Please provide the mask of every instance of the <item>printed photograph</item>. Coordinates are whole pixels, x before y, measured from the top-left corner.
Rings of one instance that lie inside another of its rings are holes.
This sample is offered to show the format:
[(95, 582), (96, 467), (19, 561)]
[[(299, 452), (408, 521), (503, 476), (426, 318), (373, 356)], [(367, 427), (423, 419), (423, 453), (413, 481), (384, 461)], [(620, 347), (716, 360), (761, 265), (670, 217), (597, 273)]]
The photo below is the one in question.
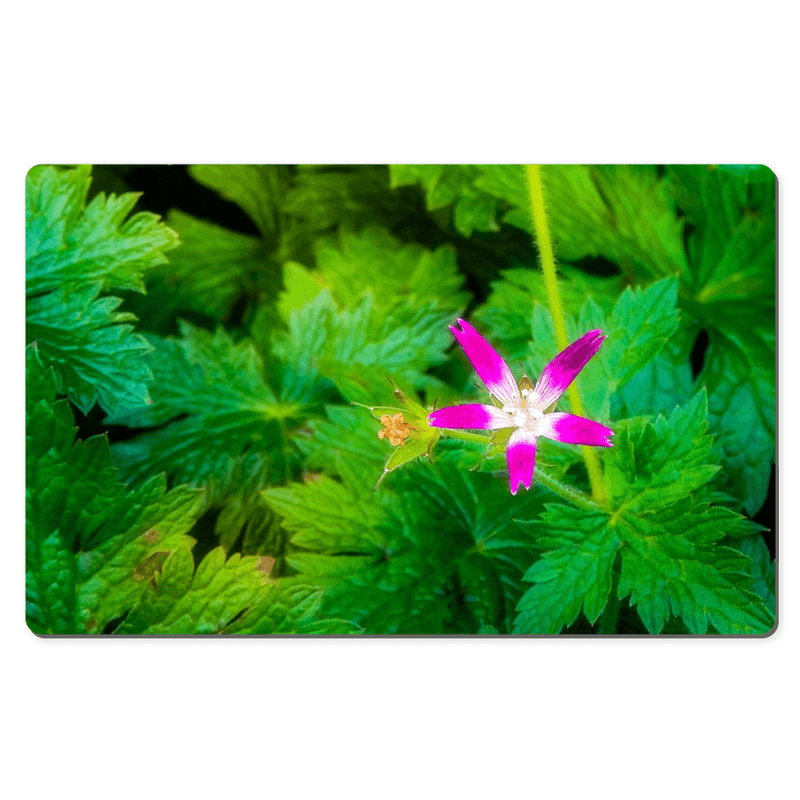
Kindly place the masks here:
[(26, 623), (32, 634), (128, 636), (278, 635), (325, 636), (769, 636), (776, 628), (776, 224), (777, 178), (765, 165), (42, 165), (26, 174)]

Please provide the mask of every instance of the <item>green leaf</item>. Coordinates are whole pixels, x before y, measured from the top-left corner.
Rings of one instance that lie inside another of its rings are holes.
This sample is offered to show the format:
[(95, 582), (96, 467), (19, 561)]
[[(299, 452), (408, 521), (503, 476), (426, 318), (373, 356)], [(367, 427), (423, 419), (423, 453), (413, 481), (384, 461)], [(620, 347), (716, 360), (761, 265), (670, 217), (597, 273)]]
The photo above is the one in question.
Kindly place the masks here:
[(144, 337), (133, 333), (133, 315), (116, 311), (122, 301), (115, 297), (98, 298), (99, 286), (90, 286), (78, 290), (66, 288), (30, 299), (26, 302), (26, 340), (35, 344), (44, 363), (53, 367), (60, 391), (66, 394), (85, 415), (97, 401), (112, 415), (149, 402), (148, 384), (153, 376), (144, 357), (153, 349)]
[[(584, 303), (577, 319), (569, 317), (565, 319), (569, 341), (574, 341), (591, 329), (602, 329), (607, 338), (600, 349), (581, 372), (576, 381), (587, 416), (593, 419), (608, 419), (610, 412), (610, 398), (660, 352), (678, 325), (678, 314), (676, 306), (678, 284), (676, 278), (668, 278), (651, 285), (646, 290), (627, 288), (618, 298), (609, 317), (604, 315), (599, 306), (590, 298)], [(532, 338), (527, 365), (532, 376), (541, 374), (542, 370), (558, 353), (551, 313), (538, 304), (534, 310), (532, 321)]]
[(771, 468), (775, 455), (775, 279), (775, 180), (752, 184), (737, 171), (711, 167), (685, 166), (672, 168), (676, 197), (694, 229), (689, 239), (690, 272), (686, 280), (685, 318), (695, 332), (702, 327), (708, 332), (709, 347), (696, 385), (708, 387), (711, 429), (721, 442), (723, 463), (733, 493), (748, 513), (755, 514), (766, 499)]
[(305, 462), (309, 469), (323, 470), (331, 474), (341, 475), (349, 465), (356, 467), (356, 472), (371, 476), (367, 480), (370, 486), (375, 482), (388, 452), (392, 450), (391, 445), (379, 439), (380, 424), (376, 422), (361, 408), (329, 405), (325, 407), (326, 418), (311, 421), (306, 432), (298, 436), (297, 443), (305, 457)]
[(398, 482), (400, 490), (409, 493), (414, 487), (426, 497), (426, 503), (421, 507), (437, 536), (449, 535), (465, 547), (457, 562), (460, 597), (473, 620), (472, 633), (475, 626), (490, 624), (504, 632), (511, 632), (516, 607), (523, 592), (522, 578), (532, 561), (537, 547), (532, 537), (513, 523), (514, 517), (533, 514), (543, 507), (543, 496), (535, 492), (509, 496), (506, 472), (493, 476), (467, 471), (441, 461), (432, 468), (419, 469), (416, 475), (404, 473)]
[(87, 206), (86, 199), (91, 179), (91, 168), (87, 166), (70, 169), (40, 166), (31, 169), (26, 178), (26, 295), (30, 297), (61, 289), (65, 285), (80, 287), (99, 285), (106, 291), (110, 289), (144, 291), (144, 275), (152, 268), (167, 261), (164, 252), (178, 246), (177, 234), (159, 221), (158, 215), (142, 211), (126, 219), (140, 195), (131, 192), (118, 197), (98, 193)]
[(172, 635), (210, 634), (351, 634), (360, 632), (358, 627), (344, 620), (326, 618), (319, 613), (322, 592), (319, 588), (307, 586), (278, 587), (270, 577), (266, 559), (235, 554), (226, 560), (223, 548), (212, 549), (195, 570), (190, 548), (180, 548), (167, 559), (157, 579), (150, 584), (147, 591), (116, 632), (123, 634)]
[[(619, 265), (624, 273), (650, 279), (684, 272), (686, 265), (682, 236), (682, 223), (678, 218), (668, 182), (658, 177), (655, 167), (623, 165), (610, 166), (546, 165), (541, 168), (552, 235), (559, 261), (576, 261), (589, 256), (601, 256)], [(502, 220), (531, 233), (530, 207), (524, 168), (516, 165), (482, 165), (475, 187), (511, 206)]]
[(284, 548), (285, 533), (280, 525), (280, 519), (266, 503), (260, 493), (254, 493), (244, 490), (234, 494), (226, 500), (219, 512), (214, 529), (221, 545), (229, 552), (238, 544), (235, 549), (245, 555), (280, 555)]
[(454, 225), (457, 231), (465, 236), (470, 236), (473, 231), (498, 231), (500, 227), (496, 218), (500, 203), (493, 197), (474, 186), (481, 174), (481, 167), (470, 165), (391, 165), (390, 170), (392, 187), (422, 184), (426, 194), (426, 202), (428, 210), (435, 210), (453, 204)]
[(148, 282), (149, 292), (156, 290), (166, 299), (168, 307), (164, 314), (174, 315), (178, 309), (190, 309), (220, 320), (226, 319), (236, 301), (243, 296), (258, 297), (260, 284), (269, 270), (265, 251), (261, 240), (229, 230), (207, 221), (173, 210), (167, 215), (167, 222), (181, 237), (181, 246), (170, 256), (169, 263), (158, 269)]
[(655, 167), (647, 165), (617, 165), (613, 166), (545, 166), (542, 170), (548, 211), (553, 222), (553, 235), (559, 257), (564, 260), (577, 260), (589, 255), (599, 255), (619, 265), (623, 272), (645, 279), (661, 278), (686, 271), (686, 258), (683, 243), (683, 222), (678, 218), (668, 182), (659, 177)]
[(38, 166), (28, 173), (26, 184), (26, 341), (36, 343), (42, 360), (55, 368), (59, 388), (86, 414), (97, 401), (110, 413), (148, 402), (147, 382), (151, 376), (143, 357), (150, 349), (145, 340), (133, 333), (134, 315), (115, 311), (122, 301), (114, 297), (99, 297), (101, 291), (112, 289), (144, 291), (144, 276), (150, 269), (167, 261), (164, 252), (176, 246), (178, 236), (152, 213), (138, 213), (125, 220), (139, 195), (129, 193), (118, 198), (98, 193), (87, 207), (86, 198), (91, 178), (89, 166), (66, 170)]
[(433, 548), (420, 546), (419, 536), (425, 536), (425, 528), (405, 510), (399, 497), (387, 491), (372, 493), (366, 484), (368, 475), (354, 483), (350, 480), (340, 483), (324, 476), (306, 484), (266, 490), (265, 495), (269, 503), (282, 515), (294, 549), (287, 557), (288, 563), (298, 571), (297, 582), (322, 584), (326, 589), (323, 607), (326, 614), (346, 619), (361, 626), (369, 633), (440, 633), (450, 611), (442, 596), (445, 591), (447, 554), (452, 545), (445, 539), (432, 542)]
[(752, 582), (752, 591), (757, 594), (768, 608), (774, 609), (776, 605), (776, 565), (770, 554), (763, 537), (759, 533), (741, 539), (737, 544), (737, 548), (750, 559), (750, 575)]
[(444, 362), (450, 344), (447, 324), (452, 321), (452, 312), (441, 310), (435, 301), (423, 304), (397, 306), (391, 313), (382, 313), (375, 306), (371, 295), (367, 293), (353, 311), (338, 311), (329, 290), (324, 288), (313, 301), (290, 313), (288, 333), (276, 333), (273, 338), (273, 354), (294, 375), (282, 381), (302, 397), (314, 392), (314, 382), (326, 379), (332, 382), (346, 399), (367, 404), (384, 394), (387, 378), (416, 390), (437, 384), (424, 373), (431, 367)]
[[(508, 631), (521, 590), (521, 576), (531, 563), (530, 540), (511, 523), (513, 514), (530, 513), (542, 503), (539, 495), (509, 497), (505, 473), (500, 479), (468, 472), (451, 465), (410, 465), (375, 493), (370, 492), (382, 462), (385, 442), (378, 440), (375, 427), (359, 408), (327, 407), (329, 420), (313, 422), (313, 435), (298, 441), (308, 456), (307, 464), (324, 470), (326, 477), (315, 476), (307, 484), (267, 491), (268, 500), (285, 518), (284, 524), (292, 533), (292, 542), (317, 554), (293, 552), (287, 561), (301, 572), (301, 579), (314, 582), (345, 578), (348, 585), (331, 585), (330, 613), (344, 615), (346, 606), (351, 617), (370, 632), (385, 632), (387, 621), (369, 605), (380, 606), (406, 632), (415, 630), (403, 618), (411, 602), (398, 595), (396, 607), (384, 593), (394, 584), (408, 586), (402, 569), (408, 558), (416, 575), (415, 546), (445, 559), (434, 562), (449, 575), (433, 606), (413, 612), (453, 632), (474, 632), (484, 619)], [(420, 579), (435, 584), (446, 579), (434, 571)], [(358, 588), (371, 580), (381, 591), (364, 591)], [(415, 498), (410, 518), (403, 510), (408, 498)], [(459, 613), (452, 617), (447, 599), (458, 603)], [(405, 410), (411, 419), (416, 405), (410, 399)], [(395, 409), (373, 408), (374, 417)], [(416, 413), (425, 413), (421, 405)]]
[(458, 292), (462, 280), (457, 274), (453, 250), (444, 247), (432, 252), (415, 245), (402, 246), (385, 231), (372, 228), (357, 234), (343, 232), (337, 244), (324, 240), (317, 249), (319, 269), (311, 271), (291, 262), (284, 267), (284, 290), (278, 298), (277, 309), (289, 330), (281, 332), (271, 313), (263, 308), (252, 325), (253, 337), (273, 352), (282, 398), (303, 399), (322, 394), (333, 384), (347, 400), (373, 404), (385, 391), (387, 377), (413, 390), (442, 385), (424, 373), (431, 367), (444, 362), (451, 342), (447, 327), (460, 310), (467, 296)]
[(772, 627), (772, 615), (746, 587), (747, 560), (717, 542), (724, 536), (741, 536), (753, 530), (751, 524), (729, 510), (711, 507), (699, 500), (703, 493), (687, 498), (688, 492), (698, 492), (717, 469), (703, 463), (710, 452), (710, 437), (706, 436), (706, 400), (703, 392), (684, 408), (675, 410), (668, 420), (660, 416), (655, 425), (638, 423), (623, 426), (620, 447), (613, 448), (606, 460), (606, 473), (611, 483), (617, 534), (624, 544), (619, 591), (621, 598), (629, 593), (650, 633), (658, 632), (671, 614), (681, 617), (692, 633), (705, 633), (709, 623), (720, 633), (760, 633)]
[(638, 511), (668, 505), (707, 483), (719, 469), (708, 463), (712, 445), (712, 438), (706, 435), (707, 398), (704, 392), (700, 392), (684, 408), (676, 407), (668, 419), (660, 415), (653, 423), (639, 419), (618, 422), (614, 449), (607, 451), (606, 470), (611, 506), (617, 511), (624, 509)]
[(316, 261), (326, 283), (340, 306), (349, 309), (355, 308), (365, 293), (371, 294), (374, 307), (381, 312), (388, 312), (400, 301), (410, 304), (436, 301), (439, 307), (455, 312), (466, 304), (468, 296), (461, 292), (463, 278), (458, 272), (454, 247), (443, 246), (431, 251), (416, 244), (403, 245), (383, 229), (372, 227), (357, 234), (342, 231), (337, 241), (322, 239), (316, 249)]
[(324, 231), (341, 224), (348, 226), (365, 217), (373, 217), (376, 213), (375, 204), (381, 204), (390, 209), (398, 202), (389, 190), (388, 172), (386, 166), (360, 165), (361, 166), (305, 167), (296, 175), (294, 185), (286, 194), (283, 210), (285, 214), (301, 217), (312, 231)]
[(665, 414), (669, 412), (688, 397), (692, 396), (694, 384), (689, 356), (692, 342), (685, 339), (678, 330), (667, 343), (662, 351), (629, 380), (612, 399), (612, 417)]
[[(272, 508), (284, 518), (283, 524), (291, 537), (287, 563), (300, 573), (295, 580), (327, 587), (322, 609), (331, 616), (346, 618), (364, 628), (367, 633), (407, 633), (476, 632), (480, 619), (491, 619), (503, 627), (519, 596), (521, 576), (531, 561), (526, 539), (513, 525), (510, 517), (521, 508), (532, 509), (537, 501), (533, 496), (509, 499), (506, 481), (456, 470), (411, 464), (377, 492), (370, 491), (383, 458), (375, 427), (361, 409), (328, 407), (329, 421), (313, 423), (314, 434), (300, 444), (309, 454), (308, 464), (321, 467), (326, 474), (310, 476), (306, 483), (268, 489), (264, 494)], [(453, 484), (465, 487), (451, 500)]]
[(119, 626), (115, 632), (126, 635), (146, 633), (151, 626), (156, 626), (168, 616), (171, 610), (185, 596), (191, 585), (194, 568), (190, 547), (181, 547), (169, 556), (164, 562), (157, 580), (151, 581), (144, 595)]
[(313, 247), (323, 234), (336, 228), (355, 231), (370, 225), (380, 224), (391, 227), (407, 221), (409, 214), (408, 198), (404, 192), (391, 192), (389, 185), (389, 172), (386, 166), (365, 165), (349, 166), (300, 166), (294, 177), (293, 184), (286, 194), (281, 210), (284, 220), (279, 258), (299, 258), (300, 254)]
[(273, 509), (284, 517), (284, 526), (291, 534), (291, 541), (294, 546), (331, 554), (350, 552), (368, 554), (377, 550), (385, 537), (385, 530), (396, 522), (385, 504), (369, 502), (360, 502), (354, 487), (332, 480), (324, 475), (311, 482), (267, 489), (264, 495)]
[(287, 262), (283, 268), (283, 280), (284, 290), (280, 293), (276, 305), (280, 318), (288, 325), (293, 311), (301, 309), (308, 303), (312, 302), (327, 284), (325, 276), (319, 272), (306, 269), (303, 265), (293, 262)]
[[(183, 554), (170, 566), (173, 557), (166, 562), (159, 589), (147, 602), (147, 608), (134, 610), (130, 632), (149, 634), (199, 634), (222, 633), (226, 625), (257, 600), (263, 586), (264, 576), (257, 568), (259, 561), (258, 557), (245, 557), (235, 554), (226, 561), (223, 548), (216, 548), (209, 553), (193, 572), (191, 554)], [(147, 621), (146, 627), (141, 627), (143, 621)]]
[(722, 542), (724, 537), (740, 539), (752, 533), (754, 525), (729, 509), (709, 505), (706, 485), (718, 468), (705, 462), (711, 451), (711, 439), (706, 434), (706, 396), (700, 392), (688, 405), (652, 422), (643, 418), (616, 422), (615, 446), (604, 455), (604, 469), (612, 513), (591, 514), (563, 506), (550, 506), (543, 519), (520, 522), (523, 528), (536, 534), (545, 556), (534, 564), (527, 577), (535, 583), (520, 602), (517, 632), (555, 632), (574, 621), (581, 608), (592, 623), (602, 613), (609, 595), (614, 552), (621, 558), (618, 598), (629, 597), (650, 634), (660, 633), (672, 616), (679, 617), (691, 633), (704, 634), (711, 625), (716, 632), (730, 634), (761, 634), (772, 628), (775, 608), (769, 609), (752, 590), (750, 559)]
[(776, 400), (774, 331), (751, 328), (745, 336), (742, 332), (712, 333), (704, 367), (697, 379), (698, 385), (707, 385), (709, 389), (710, 429), (719, 440), (727, 481), (726, 489), (741, 501), (748, 514), (753, 515), (762, 507), (767, 496), (772, 465), (775, 458)]
[[(528, 267), (508, 269), (502, 273), (502, 279), (491, 283), (492, 289), (487, 302), (478, 308), (473, 316), (473, 321), (485, 328), (491, 340), (502, 346), (503, 352), (509, 361), (526, 357), (531, 336), (531, 318), (534, 307), (537, 303), (546, 306), (548, 302), (542, 271)], [(610, 314), (617, 298), (624, 287), (621, 278), (603, 278), (588, 274), (565, 264), (559, 268), (559, 294), (563, 309), (569, 315), (577, 317), (585, 301), (590, 296), (606, 315)]]
[(237, 204), (252, 220), (266, 239), (274, 239), (277, 233), (279, 224), (279, 210), (289, 181), (288, 168), (274, 165), (194, 165), (188, 168), (191, 176), (201, 184), (216, 191), (224, 198)]
[(198, 513), (200, 497), (182, 486), (165, 495), (164, 480), (154, 479), (132, 492), (116, 481), (107, 440), (104, 436), (93, 437), (85, 442), (75, 442), (72, 416), (67, 401), (55, 401), (56, 382), (52, 371), (44, 368), (34, 347), (27, 348), (26, 547), (26, 610), (29, 627), (36, 633), (98, 633), (133, 606), (159, 565), (157, 554), (165, 555), (188, 543), (185, 533), (191, 528)]
[(649, 633), (659, 633), (671, 614), (680, 617), (692, 634), (705, 634), (710, 624), (721, 634), (763, 634), (774, 624), (774, 616), (750, 589), (748, 560), (732, 548), (703, 545), (693, 541), (699, 524), (684, 516), (656, 542), (653, 537), (657, 530), (626, 519), (620, 530), (620, 537), (626, 545), (619, 585), (620, 597), (629, 594)]
[(697, 309), (699, 315), (729, 312), (731, 302), (743, 310), (764, 299), (767, 307), (774, 308), (775, 288), (775, 183), (763, 184), (757, 192), (739, 175), (712, 167), (686, 165), (670, 167), (674, 196), (693, 227), (688, 243), (690, 269), (686, 277), (686, 287), (701, 308)]
[(112, 423), (138, 427), (166, 426), (114, 447), (115, 457), (126, 474), (141, 479), (165, 471), (175, 476), (178, 481), (207, 487), (211, 498), (219, 498), (245, 486), (257, 489), (273, 478), (287, 475), (294, 458), (289, 439), (303, 412), (299, 404), (277, 400), (264, 379), (263, 362), (248, 338), (236, 344), (221, 327), (213, 334), (181, 322), (181, 338), (151, 339), (156, 347), (149, 360), (154, 374), (152, 404), (109, 419)]
[(608, 517), (601, 513), (590, 513), (560, 504), (549, 505), (538, 527), (542, 545), (554, 548), (533, 564), (525, 575), (525, 580), (535, 582), (519, 603), (514, 632), (528, 634), (555, 634), (574, 622), (582, 608), (587, 619), (593, 624), (605, 608), (612, 586), (612, 567), (621, 542), (607, 526)]
[(258, 603), (246, 611), (242, 617), (229, 625), (224, 632), (232, 634), (258, 634), (349, 635), (361, 633), (362, 629), (355, 624), (346, 620), (326, 617), (320, 613), (324, 593), (320, 588), (300, 585), (283, 588), (268, 588)]

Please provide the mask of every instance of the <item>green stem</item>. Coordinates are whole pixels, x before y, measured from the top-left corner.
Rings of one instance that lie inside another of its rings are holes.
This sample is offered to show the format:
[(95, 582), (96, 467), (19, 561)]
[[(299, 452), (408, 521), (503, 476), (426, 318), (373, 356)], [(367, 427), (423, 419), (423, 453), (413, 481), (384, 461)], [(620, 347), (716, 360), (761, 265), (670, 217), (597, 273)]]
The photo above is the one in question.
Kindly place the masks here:
[[(527, 165), (526, 172), (535, 238), (538, 243), (546, 291), (553, 320), (558, 350), (563, 351), (569, 345), (559, 294), (553, 250), (545, 208), (543, 189), (539, 165)], [(607, 502), (606, 491), (599, 460), (593, 449), (583, 445), (581, 449), (586, 466), (594, 500), (600, 506), (605, 506)], [(572, 412), (581, 417), (585, 416), (577, 386), (574, 381), (567, 390)]]
[(539, 482), (559, 496), (578, 507), (588, 511), (600, 511), (599, 506), (587, 495), (581, 491), (568, 486), (558, 481), (540, 468), (536, 469), (535, 480)]
[(490, 442), (488, 436), (470, 433), (461, 430), (447, 428), (449, 429), (439, 429), (441, 434), (443, 434), (448, 437), (459, 439), (464, 441), (478, 443), (484, 445), (488, 445)]
[[(588, 496), (580, 491), (561, 483), (540, 468), (536, 469), (535, 479), (559, 496), (578, 507), (591, 511), (600, 511), (598, 505)], [(470, 442), (475, 442), (485, 445), (489, 445), (489, 437), (454, 429), (442, 429), (441, 433), (445, 436)]]

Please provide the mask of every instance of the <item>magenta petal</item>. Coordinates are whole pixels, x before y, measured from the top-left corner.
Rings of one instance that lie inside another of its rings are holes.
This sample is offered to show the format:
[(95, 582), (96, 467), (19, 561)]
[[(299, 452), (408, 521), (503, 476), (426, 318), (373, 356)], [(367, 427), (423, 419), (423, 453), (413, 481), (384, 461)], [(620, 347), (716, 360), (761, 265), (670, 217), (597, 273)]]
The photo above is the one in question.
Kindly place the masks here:
[(445, 407), (432, 412), (428, 417), (428, 422), (432, 427), (462, 429), (495, 429), (515, 426), (510, 415), (493, 406), (476, 404), (466, 404), (457, 406)]
[(555, 402), (572, 382), (590, 359), (596, 354), (605, 338), (600, 330), (592, 330), (570, 345), (553, 359), (544, 369), (535, 387), (536, 401), (540, 408), (544, 410)]
[(538, 433), (548, 438), (566, 443), (609, 447), (614, 445), (609, 438), (614, 435), (614, 431), (596, 422), (575, 415), (559, 412), (545, 415), (538, 421)]
[(489, 391), (504, 404), (508, 404), (519, 398), (517, 385), (509, 368), (502, 358), (484, 338), (470, 325), (464, 319), (458, 319), (461, 330), (451, 325), (450, 328), (481, 379)]
[(530, 489), (533, 477), (536, 452), (536, 435), (518, 428), (511, 435), (506, 450), (511, 492), (514, 496), (521, 483), (526, 489)]

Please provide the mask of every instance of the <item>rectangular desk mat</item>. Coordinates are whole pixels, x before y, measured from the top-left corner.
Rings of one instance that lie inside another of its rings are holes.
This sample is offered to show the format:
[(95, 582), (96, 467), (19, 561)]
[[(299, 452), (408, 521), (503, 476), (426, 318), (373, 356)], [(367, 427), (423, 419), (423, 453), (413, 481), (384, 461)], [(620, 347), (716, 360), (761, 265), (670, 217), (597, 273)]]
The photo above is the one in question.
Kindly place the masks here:
[(528, 636), (769, 635), (776, 627), (776, 177), (760, 165), (573, 165), (155, 165), (35, 166), (26, 175), (26, 621), (36, 635), (348, 635)]

